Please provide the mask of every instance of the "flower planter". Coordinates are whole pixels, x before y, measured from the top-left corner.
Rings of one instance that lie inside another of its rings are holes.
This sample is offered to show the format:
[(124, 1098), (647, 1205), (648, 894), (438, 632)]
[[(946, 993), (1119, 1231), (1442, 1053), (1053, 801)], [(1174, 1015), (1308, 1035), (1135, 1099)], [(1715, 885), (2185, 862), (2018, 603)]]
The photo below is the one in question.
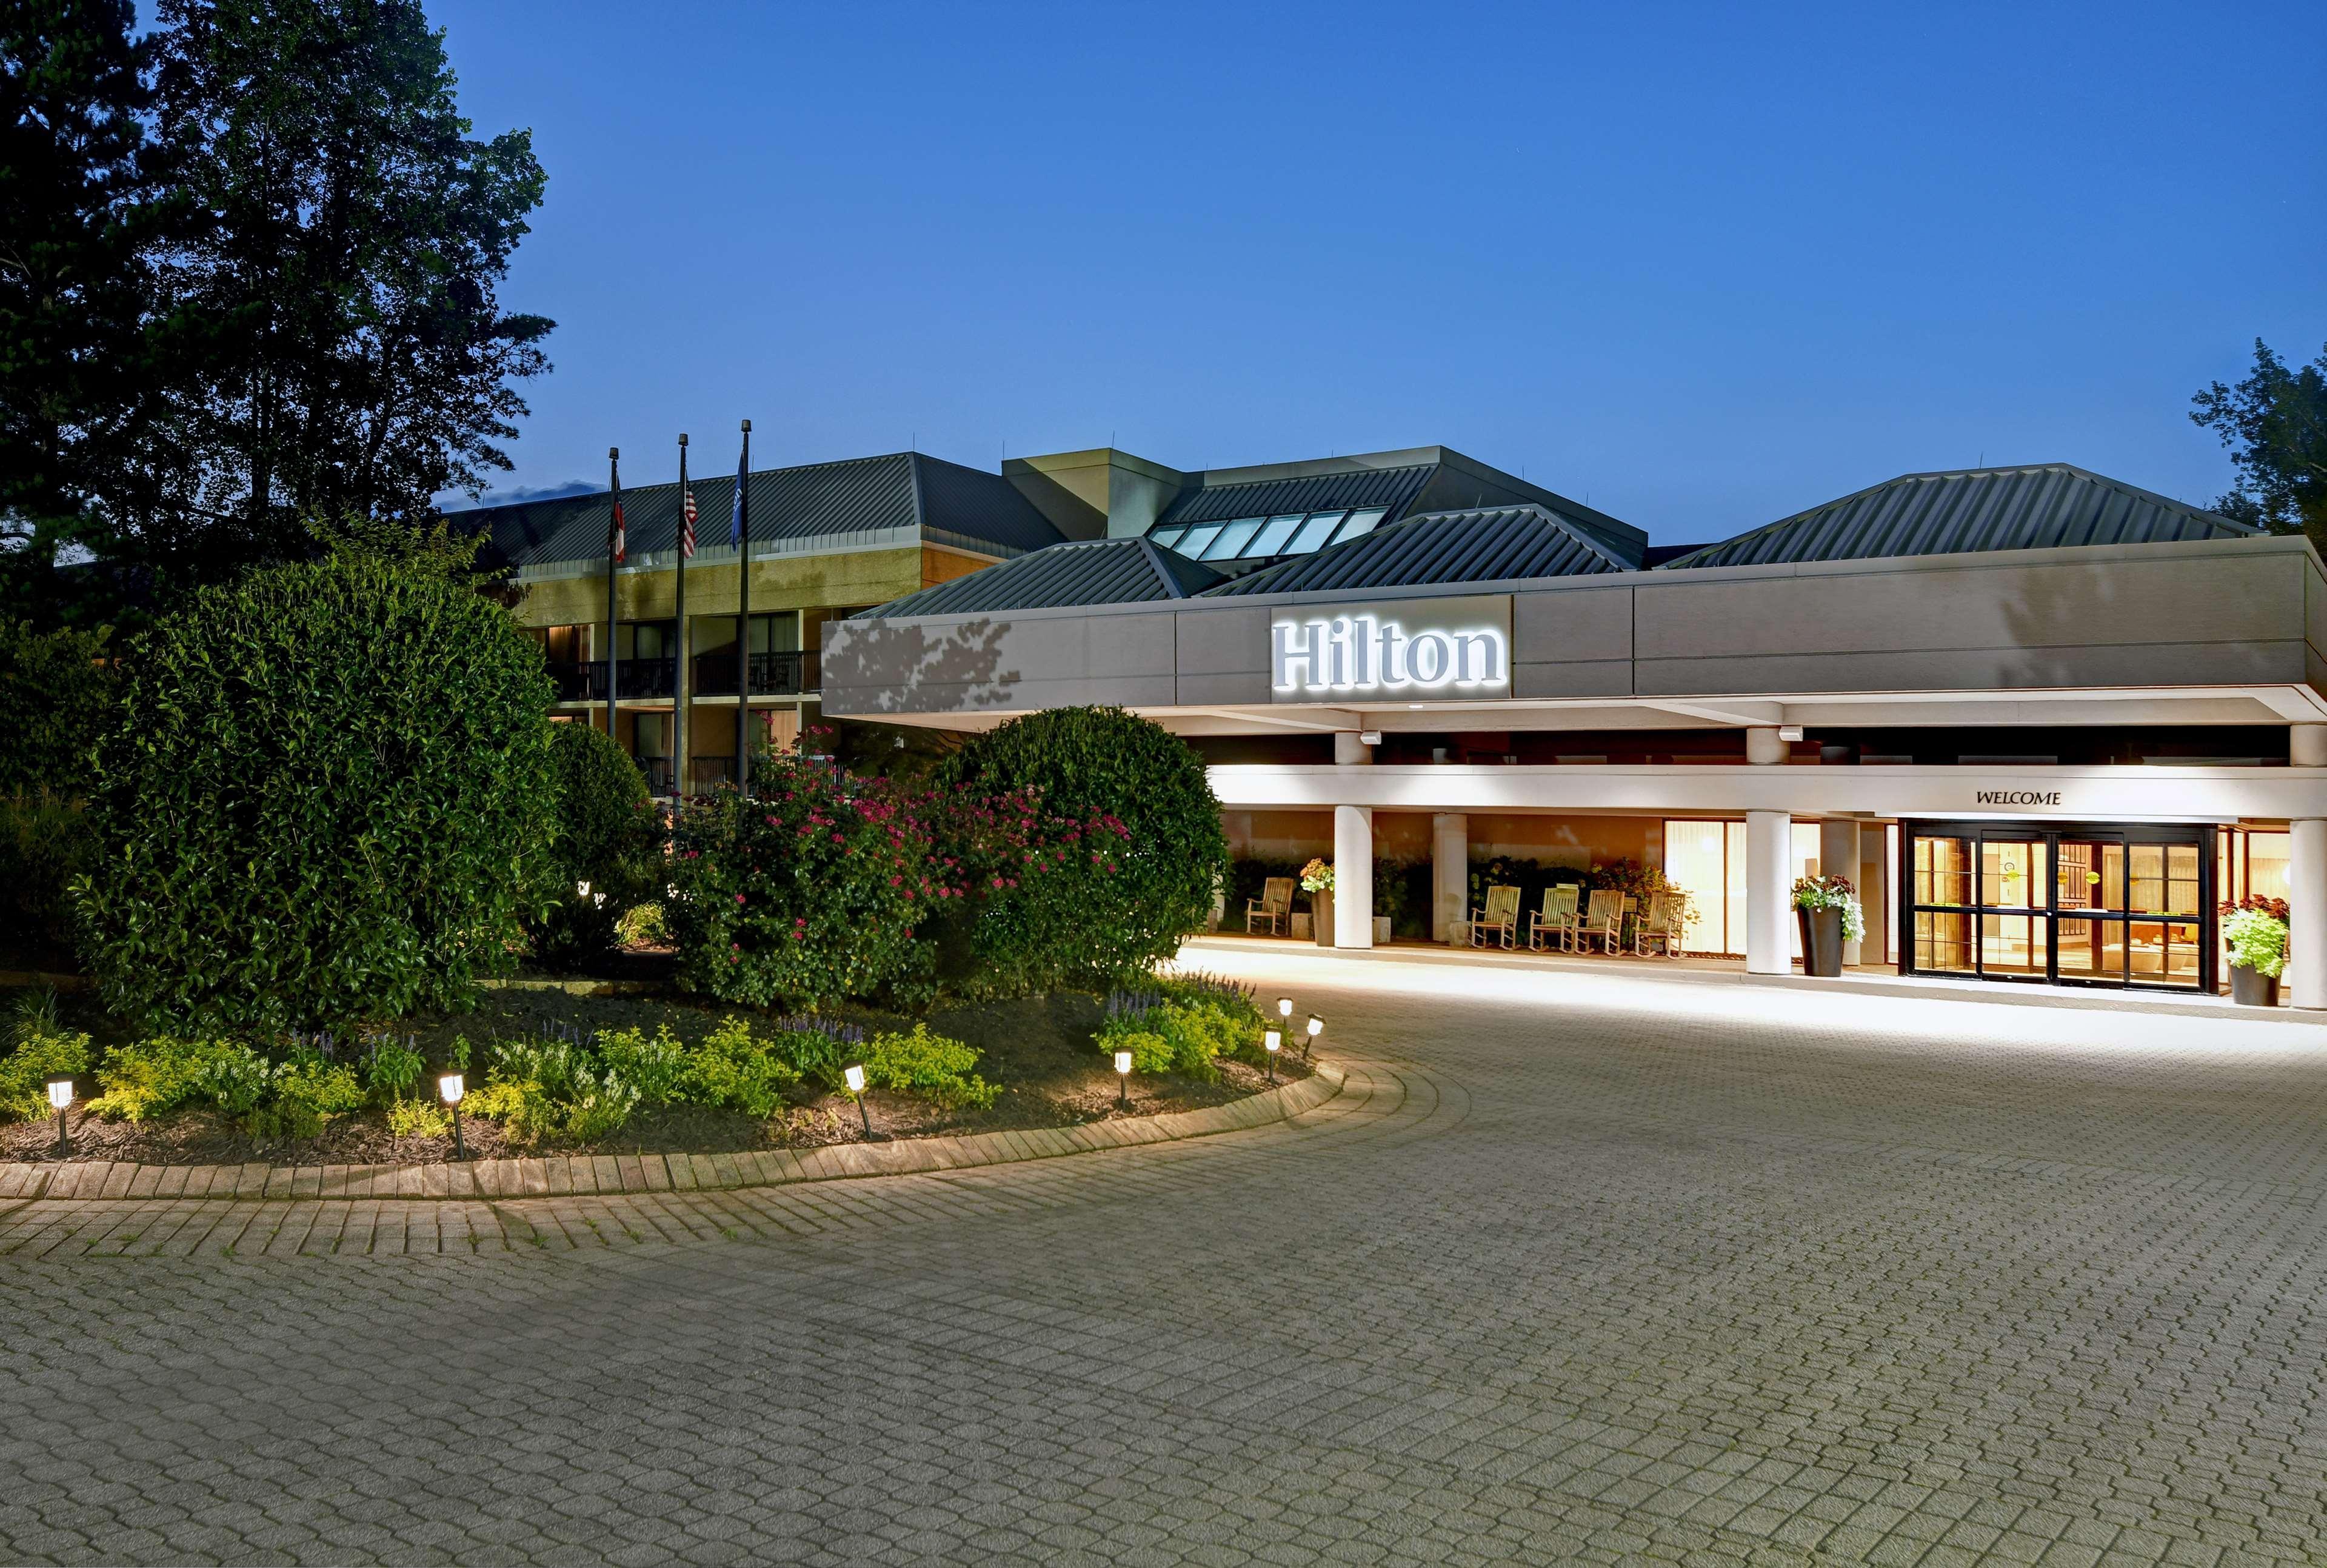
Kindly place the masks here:
[(1373, 939), (1376, 945), (1384, 945), (1389, 942), (1392, 937), (1392, 918), (1388, 916), (1378, 916), (1374, 918)]
[(2233, 965), (2230, 968), (2231, 996), (2234, 1003), (2240, 1005), (2276, 1008), (2279, 1003), (2279, 977), (2262, 975), (2258, 970)]
[(1330, 889), (1311, 892), (1313, 936), (1319, 947), (1335, 947), (1333, 932), (1334, 920), (1332, 894)]
[(1838, 977), (1842, 972), (1843, 946), (1843, 910), (1837, 908), (1806, 910), (1797, 908), (1796, 913), (1800, 925), (1805, 975), (1818, 977)]

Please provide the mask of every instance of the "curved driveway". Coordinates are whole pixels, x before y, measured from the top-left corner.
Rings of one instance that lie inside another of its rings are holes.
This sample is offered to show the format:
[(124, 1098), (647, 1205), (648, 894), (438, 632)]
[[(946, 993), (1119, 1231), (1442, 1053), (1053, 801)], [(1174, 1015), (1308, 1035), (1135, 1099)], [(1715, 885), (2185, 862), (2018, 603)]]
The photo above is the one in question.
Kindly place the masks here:
[(58, 1218), (39, 1205), (0, 1216), (0, 1561), (744, 1563), (2313, 1562), (2327, 1559), (2327, 1030), (1344, 961), (1262, 952), (1203, 956), (1324, 1009), (1354, 1090), (1294, 1126), (957, 1175), (823, 1184), (680, 1243), (633, 1239), (610, 1209), (602, 1246), (410, 1256), (89, 1255), (18, 1245)]

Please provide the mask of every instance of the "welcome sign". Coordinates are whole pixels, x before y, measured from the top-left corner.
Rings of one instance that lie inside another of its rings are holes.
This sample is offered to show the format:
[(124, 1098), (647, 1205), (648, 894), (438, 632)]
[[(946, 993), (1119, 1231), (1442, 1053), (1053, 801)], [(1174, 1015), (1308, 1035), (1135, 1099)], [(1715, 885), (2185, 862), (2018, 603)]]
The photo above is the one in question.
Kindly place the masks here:
[(1371, 697), (1506, 697), (1511, 695), (1511, 601), (1509, 595), (1480, 595), (1378, 602), (1285, 607), (1273, 611), (1270, 630), (1272, 701), (1282, 703)]

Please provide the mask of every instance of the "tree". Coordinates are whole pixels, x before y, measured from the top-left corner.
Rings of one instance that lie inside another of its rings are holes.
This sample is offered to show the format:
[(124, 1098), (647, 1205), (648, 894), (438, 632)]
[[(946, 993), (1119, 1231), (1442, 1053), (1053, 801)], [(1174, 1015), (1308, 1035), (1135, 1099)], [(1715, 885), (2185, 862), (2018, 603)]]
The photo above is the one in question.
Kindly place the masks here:
[(145, 132), (154, 43), (131, 40), (132, 0), (22, 0), (0, 14), (0, 548), (9, 570), (0, 574), (0, 617), (32, 612), (61, 618), (77, 597), (54, 568), (60, 547), (104, 546), (107, 519), (125, 501), (124, 482), (153, 399), (145, 337), (153, 297), (152, 250), (170, 205), (156, 190), (163, 162)]
[(500, 447), (527, 407), (511, 384), (547, 369), (539, 344), (554, 324), (539, 315), (503, 313), (496, 292), (547, 181), (523, 130), (477, 142), (458, 109), (442, 31), (430, 29), (418, 0), (273, 0), (265, 6), (165, 0), (157, 99), (160, 128), (203, 222), (165, 261), (160, 279), (176, 381), (173, 435), (193, 499), (184, 525), (205, 555), (264, 559), (300, 550), (299, 518), (348, 514), (426, 517), (441, 490), (482, 490), (487, 471), (511, 466)]
[(2222, 514), (2276, 534), (2305, 533), (2322, 552), (2327, 552), (2327, 349), (2312, 364), (2292, 370), (2258, 338), (2253, 370), (2233, 387), (2218, 381), (2194, 397), (2193, 423), (2214, 431), (2232, 454), (2239, 482), (2215, 504)]
[(100, 743), (89, 814), (93, 845), (88, 871), (74, 885), (88, 957), (110, 1008), (142, 1023), (263, 1031), (393, 1017), (420, 1007), (464, 1003), (476, 976), (507, 968), (552, 874), (556, 824), (547, 711), (553, 694), (537, 646), (472, 584), (465, 547), (439, 534), (386, 547), (360, 527), (321, 560), (277, 566), (198, 592), (158, 621), (127, 660), (121, 719)]

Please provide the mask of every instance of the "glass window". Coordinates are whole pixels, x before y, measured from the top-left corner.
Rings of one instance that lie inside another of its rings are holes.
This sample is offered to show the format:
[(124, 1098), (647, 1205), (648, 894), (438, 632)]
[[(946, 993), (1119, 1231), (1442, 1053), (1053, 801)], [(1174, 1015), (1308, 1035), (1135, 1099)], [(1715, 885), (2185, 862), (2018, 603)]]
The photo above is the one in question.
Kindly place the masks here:
[(1959, 837), (1918, 837), (1913, 841), (1912, 900), (1913, 903), (1967, 907), (1972, 901), (1972, 882), (1968, 841)]
[(1173, 548), (1187, 530), (1178, 526), (1153, 531), (1149, 536), (1150, 542), (1162, 548)]
[(1322, 546), (1345, 514), (1339, 511), (1311, 514), (1297, 534), (1286, 547), (1286, 554), (1298, 555), (1311, 553)]
[(1192, 527), (1178, 548), (1180, 553), (1192, 558), (1198, 558), (1219, 534), (1220, 526), (1216, 524)]
[(1210, 560), (1232, 559), (1244, 553), (1244, 547), (1260, 526), (1261, 518), (1236, 520), (1226, 525), (1212, 546), (1205, 553), (1203, 558)]
[(1248, 554), (1256, 556), (1268, 556), (1282, 553), (1286, 540), (1304, 519), (1302, 514), (1275, 516), (1269, 519), (1248, 548)]
[(1970, 916), (1965, 913), (1917, 910), (1913, 916), (1914, 968), (1924, 971), (1969, 973), (1972, 969), (1968, 935)]
[(1986, 907), (2015, 908), (2043, 908), (2047, 880), (2046, 863), (2048, 845), (2045, 840), (1984, 840), (1981, 846), (1982, 866), (1981, 902)]
[(1715, 821), (1666, 820), (1663, 825), (1664, 869), (1668, 879), (1687, 897), (1684, 945), (1691, 954), (1728, 954), (1743, 950), (1741, 946), (1732, 946), (1728, 930), (1727, 830), (1732, 825)]
[(1386, 515), (1386, 509), (1369, 509), (1351, 512), (1347, 522), (1336, 536), (1334, 542), (1339, 543), (1358, 537), (1372, 531)]
[(2289, 860), (2291, 853), (2291, 834), (2258, 831), (2247, 834), (2247, 892), (2252, 896), (2280, 899), (2289, 898)]

